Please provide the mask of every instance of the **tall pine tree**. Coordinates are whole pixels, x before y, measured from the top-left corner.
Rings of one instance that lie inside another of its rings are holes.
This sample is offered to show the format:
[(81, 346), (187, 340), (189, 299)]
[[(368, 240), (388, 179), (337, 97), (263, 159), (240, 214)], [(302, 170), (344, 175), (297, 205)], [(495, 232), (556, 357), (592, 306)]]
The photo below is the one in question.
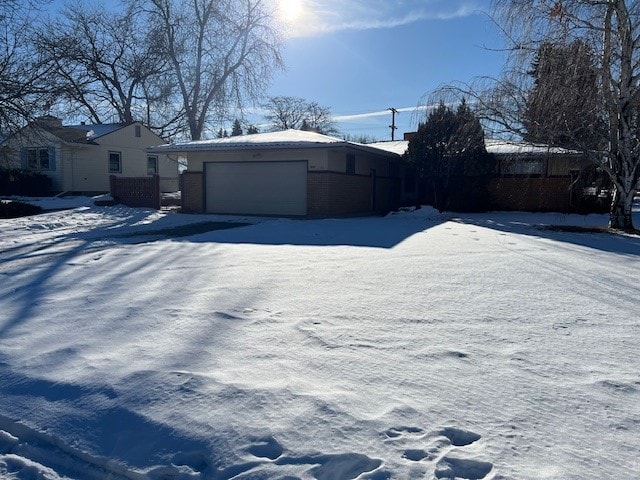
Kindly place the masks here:
[(486, 187), (494, 168), (493, 157), (487, 153), (484, 142), (484, 132), (477, 118), (464, 99), (455, 111), (441, 102), (429, 115), (426, 121), (420, 125), (416, 134), (410, 141), (405, 157), (407, 164), (415, 170), (421, 190), (420, 201), (424, 201), (440, 210), (482, 210), (489, 207), (489, 199)]
[(240, 121), (236, 118), (233, 123), (231, 132), (231, 136), (239, 136), (243, 135), (243, 130)]
[(522, 121), (526, 131), (525, 140), (532, 142), (574, 149), (598, 149), (605, 127), (597, 70), (595, 64), (595, 55), (590, 46), (583, 41), (576, 40), (571, 43), (561, 44), (546, 42), (542, 43), (538, 50), (529, 73), (534, 79), (533, 87), (528, 94)]

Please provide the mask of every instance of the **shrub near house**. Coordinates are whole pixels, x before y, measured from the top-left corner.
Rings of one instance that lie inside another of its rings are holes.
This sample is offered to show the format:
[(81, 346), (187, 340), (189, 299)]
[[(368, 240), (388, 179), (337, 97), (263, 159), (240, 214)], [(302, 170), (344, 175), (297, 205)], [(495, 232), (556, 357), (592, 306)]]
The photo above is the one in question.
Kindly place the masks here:
[(12, 195), (35, 196), (47, 196), (51, 194), (51, 189), (52, 183), (50, 178), (43, 174), (33, 171), (20, 169), (0, 168), (0, 195), (12, 196)]
[(38, 206), (32, 205), (26, 203), (13, 201), (0, 201), (0, 218), (15, 218), (37, 214), (42, 212), (42, 208)]

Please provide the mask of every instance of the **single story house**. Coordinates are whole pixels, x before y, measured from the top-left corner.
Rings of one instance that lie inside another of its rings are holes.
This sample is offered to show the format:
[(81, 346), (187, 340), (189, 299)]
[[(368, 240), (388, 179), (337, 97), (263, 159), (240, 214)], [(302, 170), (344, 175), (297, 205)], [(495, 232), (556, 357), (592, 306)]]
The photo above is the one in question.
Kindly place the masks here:
[(493, 153), (497, 161), (495, 177), (488, 187), (497, 208), (508, 210), (541, 211), (556, 211), (561, 212), (606, 210), (610, 199), (606, 198), (605, 177), (597, 172), (593, 163), (581, 152), (550, 146), (499, 140), (487, 140), (485, 144), (488, 152)]
[[(580, 152), (560, 148), (521, 142), (489, 139), (484, 142), (488, 153), (493, 154), (496, 161), (496, 170), (488, 186), (493, 208), (500, 210), (551, 211), (567, 212), (572, 211), (594, 211), (607, 207), (606, 188), (602, 175), (598, 175), (591, 161)], [(401, 198), (403, 203), (415, 201), (419, 195), (417, 181), (409, 168), (401, 168), (402, 184)], [(404, 140), (369, 144), (371, 146), (401, 155), (407, 151), (411, 133), (407, 133)]]
[(283, 131), (161, 145), (147, 149), (148, 154), (166, 154), (176, 157), (186, 157), (188, 166), (183, 174), (182, 203), (184, 209), (206, 213), (323, 217), (387, 211), (398, 206), (400, 185), (399, 172), (401, 156), (374, 147), (308, 131), (289, 130)]
[(0, 143), (0, 166), (35, 170), (51, 178), (53, 190), (57, 192), (98, 193), (110, 191), (109, 176), (138, 177), (150, 175), (159, 175), (162, 192), (179, 191), (178, 178), (178, 164), (166, 155), (146, 152), (146, 148), (164, 141), (140, 122), (92, 125), (63, 125), (60, 119), (50, 116), (45, 116), (34, 121)]

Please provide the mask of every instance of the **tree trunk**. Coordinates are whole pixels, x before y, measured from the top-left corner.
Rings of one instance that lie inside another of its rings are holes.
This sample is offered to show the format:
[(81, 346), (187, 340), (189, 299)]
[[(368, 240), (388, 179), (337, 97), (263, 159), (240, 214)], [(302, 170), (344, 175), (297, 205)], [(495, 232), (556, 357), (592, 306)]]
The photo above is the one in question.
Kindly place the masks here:
[(615, 187), (610, 213), (609, 227), (613, 229), (625, 231), (634, 231), (632, 216), (632, 206), (634, 197), (635, 189), (633, 188), (626, 192)]

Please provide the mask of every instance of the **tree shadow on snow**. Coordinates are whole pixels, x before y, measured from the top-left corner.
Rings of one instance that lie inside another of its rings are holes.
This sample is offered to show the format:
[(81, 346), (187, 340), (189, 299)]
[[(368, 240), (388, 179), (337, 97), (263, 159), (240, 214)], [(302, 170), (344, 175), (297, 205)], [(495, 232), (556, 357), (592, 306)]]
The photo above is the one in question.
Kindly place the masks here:
[(402, 216), (395, 218), (391, 215), (386, 217), (362, 217), (343, 219), (297, 220), (291, 219), (277, 219), (267, 222), (235, 229), (213, 231), (208, 233), (182, 238), (181, 241), (206, 243), (210, 242), (236, 244), (315, 246), (348, 246), (390, 249), (414, 235), (432, 228), (444, 222), (446, 218), (438, 216), (431, 218), (418, 217), (414, 218)]
[[(562, 222), (554, 223), (528, 223), (526, 216), (520, 219), (512, 215), (501, 219), (499, 215), (491, 217), (489, 213), (486, 218), (478, 216), (458, 217), (454, 220), (461, 223), (473, 225), (503, 232), (531, 236), (575, 245), (601, 251), (624, 255), (640, 256), (640, 236), (610, 231), (602, 226), (583, 226), (567, 225)], [(550, 221), (554, 217), (548, 217)]]
[[(37, 233), (43, 220), (29, 225), (29, 232), (21, 242), (2, 250), (0, 258), (5, 267), (0, 274), (1, 279), (18, 278), (30, 268), (29, 263), (39, 256), (48, 257), (44, 267), (28, 277), (28, 283), (0, 290), (0, 305), (6, 301), (20, 304), (15, 315), (0, 321), (0, 339), (33, 313), (42, 298), (46, 297), (57, 273), (62, 267), (71, 263), (79, 256), (102, 250), (105, 246), (147, 243), (169, 239), (180, 242), (316, 246), (352, 246), (390, 249), (417, 233), (428, 230), (445, 221), (445, 217), (425, 211), (422, 215), (392, 215), (385, 217), (363, 217), (344, 219), (303, 220), (285, 219), (273, 219), (254, 224), (242, 223), (237, 219), (212, 218), (203, 217), (202, 222), (195, 222), (191, 216), (182, 217), (168, 216), (150, 219), (155, 210), (125, 208), (116, 206), (99, 210), (112, 218), (111, 222), (81, 231), (71, 229), (67, 234), (63, 232), (48, 238), (41, 238)], [(47, 231), (50, 227), (45, 225), (42, 231)], [(56, 229), (55, 220), (51, 228)]]
[[(9, 433), (14, 439), (16, 451), (24, 451), (30, 459), (71, 478), (93, 477), (92, 473), (99, 471), (103, 473), (99, 478), (130, 478), (132, 468), (151, 472), (151, 478), (172, 478), (179, 476), (179, 467), (189, 467), (190, 471), (199, 472), (212, 469), (211, 454), (216, 448), (211, 442), (199, 441), (119, 405), (118, 394), (110, 387), (90, 387), (29, 377), (15, 372), (5, 363), (0, 360), (0, 374), (3, 380), (0, 390), (1, 399), (8, 400), (8, 414), (16, 418), (30, 419), (30, 407), (34, 402), (21, 402), (25, 395), (44, 407), (48, 405), (55, 411), (64, 409), (65, 415), (46, 415), (46, 431), (39, 430), (40, 425), (33, 425), (31, 420), (17, 422), (0, 414), (0, 429)], [(87, 414), (87, 404), (101, 405)], [(38, 447), (23, 449), (19, 445), (34, 445)]]

